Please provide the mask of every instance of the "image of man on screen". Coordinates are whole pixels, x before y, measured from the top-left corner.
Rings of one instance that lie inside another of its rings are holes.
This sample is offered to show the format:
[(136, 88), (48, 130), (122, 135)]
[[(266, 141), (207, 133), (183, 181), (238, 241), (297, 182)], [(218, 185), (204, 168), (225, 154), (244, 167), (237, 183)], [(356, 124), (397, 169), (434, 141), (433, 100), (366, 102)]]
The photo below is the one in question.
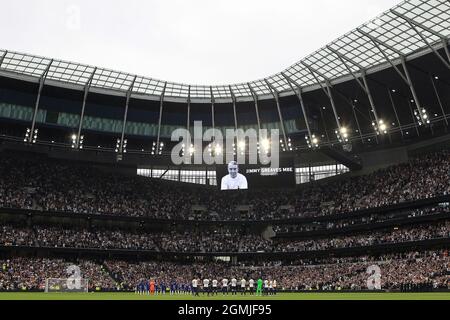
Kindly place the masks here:
[(228, 165), (228, 170), (229, 174), (223, 177), (221, 183), (221, 190), (244, 190), (248, 189), (248, 185), (246, 177), (238, 172), (239, 170), (238, 163), (235, 161), (231, 161)]

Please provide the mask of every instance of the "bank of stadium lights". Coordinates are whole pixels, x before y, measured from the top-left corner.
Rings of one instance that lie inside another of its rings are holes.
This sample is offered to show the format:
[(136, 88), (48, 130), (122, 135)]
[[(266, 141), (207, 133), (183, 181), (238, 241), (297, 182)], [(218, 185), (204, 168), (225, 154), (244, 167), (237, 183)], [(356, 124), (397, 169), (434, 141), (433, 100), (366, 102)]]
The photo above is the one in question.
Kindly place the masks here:
[(319, 138), (312, 134), (310, 138), (307, 134), (307, 136), (305, 136), (305, 138), (309, 148), (318, 148), (319, 146), (319, 142), (320, 142)]
[[(158, 147), (157, 142), (153, 142), (152, 148), (151, 155), (162, 155), (162, 152), (165, 146), (164, 142), (160, 142), (159, 146)], [(184, 145), (182, 148), (182, 153), (184, 156)]]
[(419, 126), (421, 126), (425, 124), (430, 124), (430, 118), (428, 113), (426, 109), (424, 108), (420, 109), (422, 110), (415, 109), (417, 110), (414, 110), (414, 114), (418, 122)]
[[(77, 135), (73, 134), (71, 137), (72, 145), (72, 149), (75, 149), (76, 147), (77, 139)], [(83, 149), (84, 137), (85, 136), (81, 135), (79, 140), (79, 144), (78, 148), (81, 149)]]
[(377, 135), (383, 134), (387, 134), (388, 127), (384, 120), (380, 119), (378, 122), (378, 126), (377, 124), (374, 120), (372, 123), (372, 125)]
[(29, 140), (31, 135), (32, 137), (31, 143), (32, 142), (34, 144), (36, 143), (38, 135), (39, 130), (37, 129), (34, 130), (34, 133), (31, 132), (31, 129), (27, 128), (25, 135), (24, 142), (30, 141)]
[(290, 138), (288, 138), (287, 145), (285, 145), (285, 143), (281, 138), (280, 141), (281, 147), (283, 152), (285, 152), (289, 150), (289, 151), (293, 151), (293, 146)]
[(336, 136), (339, 142), (348, 142), (348, 136), (349, 138), (348, 129), (345, 127), (341, 127), (340, 129), (336, 130), (335, 131)]
[[(123, 153), (127, 153), (127, 144), (128, 140), (126, 139), (124, 139), (123, 142), (123, 146), (122, 151)], [(120, 149), (120, 147), (121, 139), (117, 139), (117, 141), (115, 151), (117, 153), (119, 153)]]

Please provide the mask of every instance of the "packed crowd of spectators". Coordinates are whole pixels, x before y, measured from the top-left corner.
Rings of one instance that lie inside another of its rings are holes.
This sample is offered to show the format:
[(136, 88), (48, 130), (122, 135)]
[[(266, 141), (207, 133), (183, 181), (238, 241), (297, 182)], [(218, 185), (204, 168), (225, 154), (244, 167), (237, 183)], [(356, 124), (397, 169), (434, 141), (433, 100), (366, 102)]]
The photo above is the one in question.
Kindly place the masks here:
[(147, 262), (137, 262), (113, 260), (101, 261), (80, 260), (76, 261), (67, 261), (59, 259), (17, 257), (9, 259), (0, 260), (0, 291), (24, 290), (45, 290), (45, 279), (54, 278), (66, 279), (70, 276), (66, 269), (73, 264), (80, 268), (81, 278), (89, 280), (90, 291), (103, 290), (134, 290), (136, 285), (142, 280), (155, 279), (158, 284), (165, 283), (167, 287), (170, 283), (175, 282), (179, 285), (189, 285), (194, 278), (208, 278), (220, 281), (224, 278), (251, 279), (257, 280), (259, 278), (277, 280), (279, 290), (356, 290), (367, 289), (368, 267), (375, 265), (379, 267), (382, 290), (402, 289), (407, 285), (429, 285), (436, 289), (450, 288), (450, 258), (447, 250), (437, 251), (415, 252), (377, 256), (369, 256), (346, 258), (332, 258), (324, 259), (318, 263), (305, 260), (294, 264), (270, 264), (232, 265), (225, 263), (184, 263), (153, 261)]
[(273, 228), (276, 233), (305, 232), (326, 230), (339, 229), (353, 226), (357, 226), (388, 221), (392, 221), (401, 219), (418, 217), (437, 214), (450, 213), (450, 206), (447, 202), (443, 204), (435, 205), (414, 209), (409, 209), (397, 211), (393, 211), (389, 213), (382, 212), (350, 218), (344, 218), (339, 220), (327, 221), (318, 221), (288, 225), (274, 225)]
[[(52, 160), (34, 155), (20, 154), (1, 154), (0, 159), (0, 207), (4, 207), (80, 213), (143, 216), (168, 219), (188, 219), (192, 217), (192, 205), (200, 205), (205, 207), (205, 219), (211, 218), (211, 213), (219, 220), (240, 220), (257, 219), (261, 220), (315, 216), (348, 212), (450, 194), (450, 150), (443, 150), (438, 152), (420, 156), (405, 163), (388, 167), (366, 175), (344, 178), (325, 182), (321, 181), (301, 186), (294, 190), (270, 191), (248, 191), (241, 193), (221, 193), (211, 187), (196, 186), (187, 188), (183, 185), (155, 180), (143, 177), (125, 175), (101, 170), (93, 165), (88, 165), (67, 161)], [(237, 210), (238, 205), (247, 205), (249, 210)]]
[(120, 230), (93, 229), (58, 227), (46, 227), (38, 225), (26, 228), (7, 225), (1, 227), (0, 240), (0, 245), (7, 246), (20, 246), (43, 247), (109, 249), (136, 250), (144, 250), (166, 252), (286, 252), (313, 251), (330, 249), (369, 246), (387, 243), (398, 243), (439, 238), (450, 238), (450, 221), (437, 223), (386, 229), (374, 232), (348, 235), (330, 235), (326, 238), (310, 238), (303, 240), (288, 240), (281, 238), (274, 241), (264, 238), (258, 234), (243, 234), (236, 231), (223, 230), (219, 232), (195, 230), (185, 231), (184, 233), (170, 232), (147, 233), (143, 231), (135, 232)]
[(285, 241), (277, 243), (273, 247), (273, 251), (278, 252), (314, 251), (340, 248), (361, 247), (392, 243), (399, 243), (440, 238), (450, 238), (450, 221), (446, 221), (437, 224), (396, 228), (389, 230), (378, 231), (369, 233), (346, 236), (336, 236), (335, 238), (319, 239), (313, 239), (293, 241)]
[(97, 287), (113, 289), (117, 287), (115, 282), (101, 264), (87, 260), (82, 260), (74, 262), (70, 262), (59, 259), (35, 258), (16, 257), (11, 259), (0, 260), (0, 291), (18, 291), (45, 290), (46, 279), (52, 278), (59, 279), (66, 279), (74, 273), (69, 273), (68, 267), (74, 265), (78, 266), (81, 272), (80, 276), (84, 279), (89, 279), (89, 289), (94, 291)]
[(277, 279), (278, 288), (290, 290), (356, 290), (367, 289), (367, 279), (371, 275), (367, 273), (367, 268), (372, 265), (378, 265), (380, 269), (382, 289), (400, 289), (401, 284), (422, 284), (431, 283), (434, 288), (448, 288), (450, 276), (450, 259), (446, 250), (441, 252), (415, 252), (397, 255), (387, 255), (379, 257), (363, 257), (347, 259), (328, 259), (319, 264), (312, 264), (308, 260), (296, 265), (274, 265), (266, 266), (256, 265), (234, 266), (218, 263), (184, 265), (167, 262), (140, 262), (132, 263), (124, 261), (105, 261), (105, 264), (117, 280), (125, 288), (133, 289), (140, 280), (149, 278), (156, 279), (158, 283), (168, 284), (172, 281), (182, 284), (189, 285), (193, 278), (201, 278), (215, 279), (220, 282), (223, 278), (231, 279), (233, 277), (239, 280), (243, 278), (248, 280), (253, 277), (254, 281), (260, 277), (267, 279)]

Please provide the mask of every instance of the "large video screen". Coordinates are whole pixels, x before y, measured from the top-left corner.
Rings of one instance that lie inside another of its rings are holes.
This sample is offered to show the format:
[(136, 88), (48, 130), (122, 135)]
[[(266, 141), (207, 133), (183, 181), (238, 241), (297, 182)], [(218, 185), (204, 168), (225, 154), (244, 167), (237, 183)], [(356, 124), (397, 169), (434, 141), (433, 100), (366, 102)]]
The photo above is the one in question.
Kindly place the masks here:
[(225, 165), (216, 166), (217, 185), (219, 189), (224, 191), (235, 190), (244, 190), (286, 188), (291, 188), (295, 187), (295, 171), (292, 160), (285, 160), (280, 162), (279, 166), (275, 168), (269, 167), (271, 166), (240, 164), (235, 161)]

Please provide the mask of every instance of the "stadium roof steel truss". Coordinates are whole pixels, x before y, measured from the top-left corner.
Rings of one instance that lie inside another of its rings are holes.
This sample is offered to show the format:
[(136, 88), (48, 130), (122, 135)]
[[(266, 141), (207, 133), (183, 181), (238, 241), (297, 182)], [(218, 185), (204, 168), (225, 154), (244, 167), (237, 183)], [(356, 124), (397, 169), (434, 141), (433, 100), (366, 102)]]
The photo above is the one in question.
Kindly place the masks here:
[[(173, 101), (213, 103), (244, 101), (273, 98), (274, 93), (279, 96), (297, 94), (297, 90), (307, 91), (323, 87), (320, 82), (325, 82), (328, 89), (332, 84), (355, 78), (365, 92), (370, 95), (365, 79), (365, 75), (393, 65), (399, 73), (397, 66), (413, 55), (434, 52), (445, 66), (450, 69), (450, 55), (448, 47), (450, 32), (450, 0), (407, 0), (370, 21), (344, 35), (281, 72), (261, 80), (238, 84), (210, 86), (175, 83), (92, 66), (41, 57), (22, 53), (0, 50), (0, 74), (13, 75), (17, 77), (32, 77), (37, 82), (44, 78), (46, 83), (59, 85), (74, 86), (83, 90), (88, 84), (91, 91), (105, 89), (121, 95), (131, 94), (158, 101), (163, 96), (165, 101)], [(439, 54), (438, 49), (444, 47), (446, 58)], [(401, 74), (406, 82), (408, 77), (405, 69), (405, 75)], [(371, 103), (374, 110), (377, 118), (375, 106)]]

